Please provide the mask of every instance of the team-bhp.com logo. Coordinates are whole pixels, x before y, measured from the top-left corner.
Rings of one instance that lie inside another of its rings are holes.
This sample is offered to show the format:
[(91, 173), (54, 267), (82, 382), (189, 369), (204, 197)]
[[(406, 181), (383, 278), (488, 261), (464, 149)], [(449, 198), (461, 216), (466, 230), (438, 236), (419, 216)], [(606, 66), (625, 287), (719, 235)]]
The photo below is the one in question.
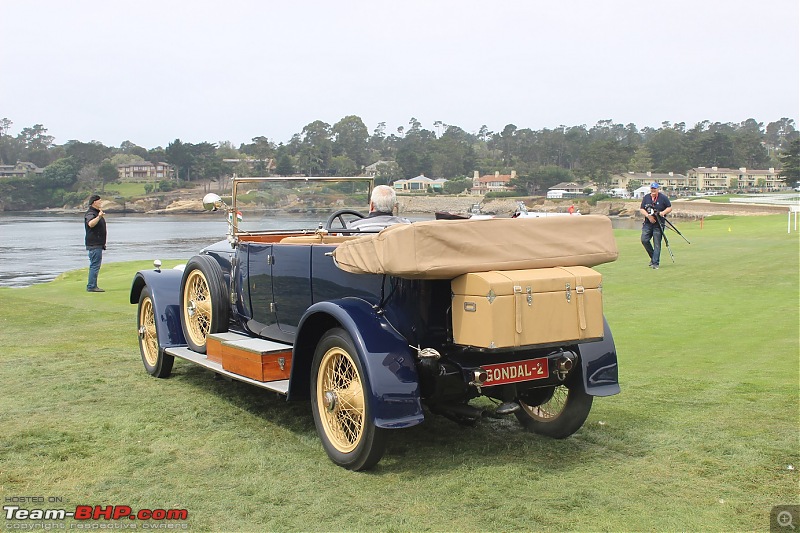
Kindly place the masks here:
[[(4, 505), (3, 508), (6, 521), (62, 521), (68, 519), (80, 521), (77, 528), (81, 528), (80, 523), (87, 521), (118, 521), (127, 520), (136, 521), (167, 521), (187, 521), (189, 512), (185, 509), (142, 509), (135, 512), (130, 506), (122, 505), (96, 506), (84, 505), (77, 505), (74, 511), (63, 509), (22, 508), (18, 505)], [(152, 525), (148, 528), (159, 529), (159, 525)], [(136, 527), (131, 523), (131, 527), (124, 527), (131, 530)], [(73, 528), (76, 524), (72, 523), (69, 528)]]

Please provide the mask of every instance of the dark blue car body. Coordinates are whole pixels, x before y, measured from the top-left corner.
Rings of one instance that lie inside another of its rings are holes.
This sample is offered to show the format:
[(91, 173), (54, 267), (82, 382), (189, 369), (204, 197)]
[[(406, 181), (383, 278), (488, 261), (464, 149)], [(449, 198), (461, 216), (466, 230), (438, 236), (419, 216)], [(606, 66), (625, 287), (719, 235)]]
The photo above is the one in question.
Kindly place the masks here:
[[(344, 331), (351, 340), (362, 375), (361, 379), (368, 421), (377, 431), (409, 427), (424, 421), (423, 406), (460, 422), (476, 420), (487, 415), (484, 408), (471, 406), (468, 401), (483, 394), (505, 402), (494, 417), (514, 413), (526, 425), (515, 398), (535, 398), (545, 402), (562, 388), (567, 394), (566, 406), (577, 404), (574, 396), (591, 406), (591, 397), (619, 393), (616, 348), (607, 323), (603, 339), (579, 344), (499, 350), (474, 349), (453, 344), (450, 322), (451, 289), (449, 280), (404, 279), (386, 275), (349, 273), (338, 268), (331, 256), (336, 244), (283, 243), (276, 237), (253, 239), (242, 236), (232, 244), (226, 239), (208, 247), (198, 254), (212, 259), (222, 274), (220, 291), (224, 299), (226, 322), (217, 329), (285, 344), (291, 352), (290, 378), (276, 389), (290, 400), (314, 400), (315, 353), (330, 331)], [(181, 321), (185, 320), (185, 271), (156, 269), (137, 272), (133, 281), (129, 302), (136, 304), (149, 297), (156, 334), (158, 358), (167, 358), (171, 369), (171, 354), (204, 364), (202, 355), (185, 357), (187, 340)], [(488, 390), (475, 381), (484, 364), (547, 357), (553, 370), (566, 356), (573, 368), (534, 383), (522, 383)], [(347, 457), (351, 452), (325, 448), (336, 464), (357, 470), (374, 466), (382, 452), (373, 453), (351, 463)], [(561, 438), (577, 430), (589, 412), (587, 407), (576, 427), (551, 434)], [(165, 378), (169, 371), (153, 372), (152, 359), (144, 364), (150, 373)], [(421, 348), (435, 348), (437, 357), (426, 357)], [(536, 430), (550, 422), (544, 418), (528, 429)], [(242, 379), (268, 389), (278, 385)], [(146, 327), (140, 324), (140, 340)]]

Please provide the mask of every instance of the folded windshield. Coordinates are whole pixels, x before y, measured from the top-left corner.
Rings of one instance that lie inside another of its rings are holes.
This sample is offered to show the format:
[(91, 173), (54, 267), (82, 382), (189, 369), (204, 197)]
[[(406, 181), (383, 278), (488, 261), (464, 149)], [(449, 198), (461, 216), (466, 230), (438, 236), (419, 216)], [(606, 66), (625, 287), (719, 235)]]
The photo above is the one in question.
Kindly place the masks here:
[(315, 230), (324, 226), (333, 213), (343, 210), (351, 210), (367, 214), (369, 206), (369, 196), (373, 183), (371, 178), (349, 177), (338, 178), (238, 178), (234, 181), (233, 192), (233, 211), (230, 215), (238, 233), (247, 233), (278, 230)]

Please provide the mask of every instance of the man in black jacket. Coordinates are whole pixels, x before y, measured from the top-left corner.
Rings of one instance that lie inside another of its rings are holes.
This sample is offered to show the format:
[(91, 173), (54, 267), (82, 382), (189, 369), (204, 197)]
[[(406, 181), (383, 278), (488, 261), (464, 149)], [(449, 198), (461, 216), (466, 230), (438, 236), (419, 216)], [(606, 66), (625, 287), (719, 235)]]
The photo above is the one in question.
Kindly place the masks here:
[(87, 287), (87, 292), (106, 292), (97, 286), (97, 280), (102, 260), (102, 255), (103, 251), (106, 247), (107, 232), (106, 228), (105, 213), (100, 208), (100, 196), (95, 194), (90, 197), (88, 208), (84, 216), (85, 236), (85, 245), (88, 252), (89, 260), (89, 271)]

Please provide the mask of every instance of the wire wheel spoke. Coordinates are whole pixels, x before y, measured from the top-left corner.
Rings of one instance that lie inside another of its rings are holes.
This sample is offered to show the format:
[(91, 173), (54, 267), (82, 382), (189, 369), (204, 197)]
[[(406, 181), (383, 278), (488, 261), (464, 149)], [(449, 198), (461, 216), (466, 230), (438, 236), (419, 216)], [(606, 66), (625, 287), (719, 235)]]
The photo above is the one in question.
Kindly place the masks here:
[(363, 434), (364, 426), (364, 399), (361, 381), (354, 363), (348, 354), (339, 348), (333, 348), (327, 352), (323, 358), (321, 366), (319, 393), (320, 397), (326, 394), (335, 399), (331, 405), (322, 409), (324, 423), (327, 434), (335, 447), (342, 452), (348, 452), (355, 448)]
[(568, 395), (568, 389), (563, 386), (557, 386), (554, 391), (551, 398), (547, 401), (539, 405), (532, 406), (522, 403), (523, 406), (531, 417), (542, 420), (547, 420), (555, 418), (563, 412), (565, 407)]
[(194, 309), (197, 316), (203, 319), (208, 319), (211, 315), (211, 309), (212, 309), (210, 301), (205, 299), (204, 300), (204, 295), (198, 297), (193, 300), (195, 305)]
[(195, 342), (201, 344), (205, 342), (205, 338), (210, 330), (212, 315), (212, 305), (210, 297), (210, 291), (206, 280), (201, 271), (194, 271), (190, 275), (187, 285), (184, 304), (189, 332)]
[(146, 360), (149, 365), (154, 366), (157, 364), (158, 356), (158, 350), (154, 311), (153, 310), (152, 301), (148, 298), (142, 302), (140, 314), (140, 321), (142, 349)]

